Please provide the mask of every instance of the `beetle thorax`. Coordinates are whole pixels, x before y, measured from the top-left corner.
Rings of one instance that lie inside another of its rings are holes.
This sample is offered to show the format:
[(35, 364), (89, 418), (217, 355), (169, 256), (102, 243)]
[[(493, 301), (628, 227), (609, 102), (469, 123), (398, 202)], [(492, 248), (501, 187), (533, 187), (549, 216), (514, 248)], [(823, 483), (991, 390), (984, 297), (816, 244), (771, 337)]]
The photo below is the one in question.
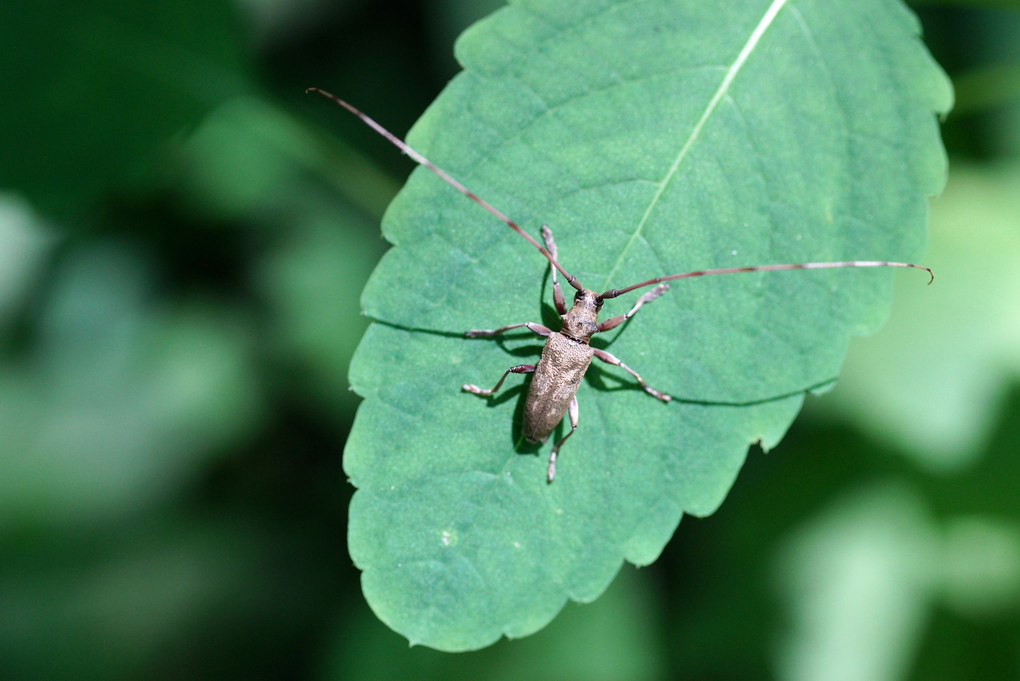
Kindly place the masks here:
[(560, 333), (579, 342), (588, 343), (592, 335), (597, 332), (597, 316), (602, 307), (603, 301), (595, 291), (584, 289), (575, 294), (573, 306), (566, 314), (562, 316), (563, 326)]

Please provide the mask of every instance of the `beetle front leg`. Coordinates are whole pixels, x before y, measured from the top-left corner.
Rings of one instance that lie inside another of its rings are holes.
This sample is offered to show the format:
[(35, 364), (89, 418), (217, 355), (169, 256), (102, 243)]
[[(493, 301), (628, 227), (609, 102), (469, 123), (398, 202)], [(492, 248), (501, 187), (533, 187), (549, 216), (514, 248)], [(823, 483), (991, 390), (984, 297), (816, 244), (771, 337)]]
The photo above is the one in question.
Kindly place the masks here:
[(490, 396), (498, 390), (507, 376), (511, 373), (520, 374), (535, 372), (536, 365), (531, 364), (513, 366), (504, 373), (492, 389), (486, 390), (472, 384), (464, 384), (461, 390), (483, 396)]
[[(560, 285), (558, 281), (556, 268), (550, 262), (550, 268), (553, 285), (554, 299), (555, 306), (558, 314), (562, 316), (567, 312), (567, 308), (563, 294)], [(541, 231), (547, 250), (554, 260), (558, 260), (556, 246), (550, 229), (547, 225), (543, 225)]]
[(660, 284), (640, 297), (630, 311), (624, 314), (618, 315), (601, 322), (597, 327), (600, 332), (609, 330), (617, 326), (634, 315), (641, 308), (644, 303), (650, 302), (669, 289), (669, 284)]
[(672, 398), (667, 394), (654, 389), (647, 385), (640, 375), (635, 371), (623, 363), (617, 358), (607, 351), (593, 348), (594, 352), (594, 356), (605, 362), (623, 369), (632, 375), (638, 382), (645, 391), (663, 402), (669, 402)]
[(569, 437), (576, 431), (578, 424), (579, 409), (576, 395), (572, 398), (568, 408), (568, 417), (570, 422), (571, 430), (553, 446), (550, 456), (547, 479), (549, 483), (552, 483), (555, 475), (555, 463), (558, 450)]

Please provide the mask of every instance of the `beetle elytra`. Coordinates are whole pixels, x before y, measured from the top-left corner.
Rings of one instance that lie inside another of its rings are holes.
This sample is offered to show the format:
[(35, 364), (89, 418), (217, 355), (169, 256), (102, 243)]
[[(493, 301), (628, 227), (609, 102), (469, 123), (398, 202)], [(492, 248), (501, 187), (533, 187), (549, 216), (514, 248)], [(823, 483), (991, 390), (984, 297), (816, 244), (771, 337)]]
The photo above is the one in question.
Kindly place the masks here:
[[(515, 329), (525, 328), (546, 339), (538, 364), (520, 364), (507, 369), (490, 390), (471, 384), (462, 385), (462, 390), (481, 396), (491, 396), (499, 389), (509, 374), (533, 374), (524, 405), (523, 435), (531, 442), (544, 443), (566, 414), (571, 429), (552, 446), (546, 478), (551, 483), (555, 477), (557, 452), (578, 427), (578, 406), (576, 392), (593, 358), (621, 368), (632, 376), (645, 392), (665, 403), (672, 399), (670, 395), (650, 387), (638, 373), (605, 350), (592, 347), (589, 343), (594, 334), (612, 329), (631, 317), (646, 303), (653, 301), (669, 288), (668, 281), (711, 275), (805, 269), (892, 267), (919, 269), (927, 272), (932, 283), (934, 276), (930, 268), (918, 264), (879, 260), (862, 260), (765, 265), (708, 269), (656, 277), (628, 286), (599, 293), (583, 287), (577, 278), (568, 273), (557, 260), (557, 251), (551, 230), (544, 224), (541, 231), (544, 246), (512, 220), (365, 114), (340, 98), (318, 88), (308, 88), (307, 92), (315, 92), (339, 104), (418, 163), (425, 167), (515, 231), (539, 251), (550, 263), (555, 307), (562, 320), (562, 327), (558, 332), (533, 322), (517, 323), (494, 329), (476, 329), (465, 332), (466, 338), (490, 337)], [(655, 287), (641, 295), (629, 311), (599, 322), (598, 317), (604, 301), (650, 285)], [(568, 310), (559, 281), (558, 274), (575, 290), (573, 305)]]

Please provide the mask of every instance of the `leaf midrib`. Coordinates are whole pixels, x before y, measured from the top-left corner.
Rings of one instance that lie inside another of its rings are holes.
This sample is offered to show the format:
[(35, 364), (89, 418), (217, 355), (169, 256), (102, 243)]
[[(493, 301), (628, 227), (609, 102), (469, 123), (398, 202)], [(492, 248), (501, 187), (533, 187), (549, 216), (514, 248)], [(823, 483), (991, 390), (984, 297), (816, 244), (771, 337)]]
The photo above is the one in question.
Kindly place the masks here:
[[(776, 17), (789, 0), (774, 0), (752, 32), (734, 61), (727, 70), (717, 89), (707, 104), (698, 121), (685, 141), (664, 177), (658, 184), (658, 188), (642, 215), (631, 236), (621, 250), (617, 259), (607, 274), (603, 283), (603, 288), (608, 288), (631, 248), (641, 237), (645, 226), (659, 203), (662, 196), (679, 170), (683, 162), (722, 100), (726, 97), (731, 85), (767, 30), (773, 23)], [(670, 272), (663, 272), (658, 275), (674, 274)]]

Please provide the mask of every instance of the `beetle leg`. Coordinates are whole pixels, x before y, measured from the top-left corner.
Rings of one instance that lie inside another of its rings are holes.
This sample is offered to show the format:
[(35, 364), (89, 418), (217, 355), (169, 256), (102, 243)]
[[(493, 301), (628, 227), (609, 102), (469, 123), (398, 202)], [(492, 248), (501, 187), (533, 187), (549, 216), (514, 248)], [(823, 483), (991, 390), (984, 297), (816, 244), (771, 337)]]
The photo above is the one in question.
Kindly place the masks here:
[(486, 390), (472, 384), (464, 384), (461, 390), (483, 396), (490, 396), (498, 390), (507, 376), (511, 373), (520, 374), (535, 372), (535, 365), (531, 364), (513, 366), (504, 373), (492, 389)]
[(645, 303), (655, 299), (669, 288), (669, 284), (660, 284), (640, 297), (631, 310), (624, 314), (615, 316), (605, 320), (598, 325), (598, 331), (606, 331), (615, 327), (627, 319), (633, 316), (642, 306)]
[(529, 322), (510, 325), (493, 330), (483, 329), (468, 330), (464, 335), (469, 338), (478, 337), (488, 337), (496, 335), (518, 328), (526, 327), (539, 336), (546, 337), (551, 333), (551, 330), (540, 324)]
[(623, 369), (629, 373), (635, 378), (645, 391), (663, 402), (668, 402), (672, 399), (670, 395), (656, 390), (647, 385), (638, 373), (623, 363), (612, 354), (604, 350), (593, 348), (594, 352), (594, 356), (605, 362)]
[(571, 430), (555, 444), (551, 451), (547, 479), (549, 483), (552, 483), (555, 475), (555, 463), (558, 450), (569, 437), (576, 431), (578, 424), (578, 418), (579, 410), (576, 395), (572, 398), (568, 408), (568, 417), (570, 422)]
[[(556, 268), (550, 263), (551, 274), (553, 285), (554, 301), (558, 314), (562, 316), (567, 312), (567, 308), (563, 294), (560, 285), (558, 281)], [(542, 225), (541, 232), (547, 249), (553, 260), (558, 260), (557, 255), (557, 251), (550, 228), (546, 225)]]

